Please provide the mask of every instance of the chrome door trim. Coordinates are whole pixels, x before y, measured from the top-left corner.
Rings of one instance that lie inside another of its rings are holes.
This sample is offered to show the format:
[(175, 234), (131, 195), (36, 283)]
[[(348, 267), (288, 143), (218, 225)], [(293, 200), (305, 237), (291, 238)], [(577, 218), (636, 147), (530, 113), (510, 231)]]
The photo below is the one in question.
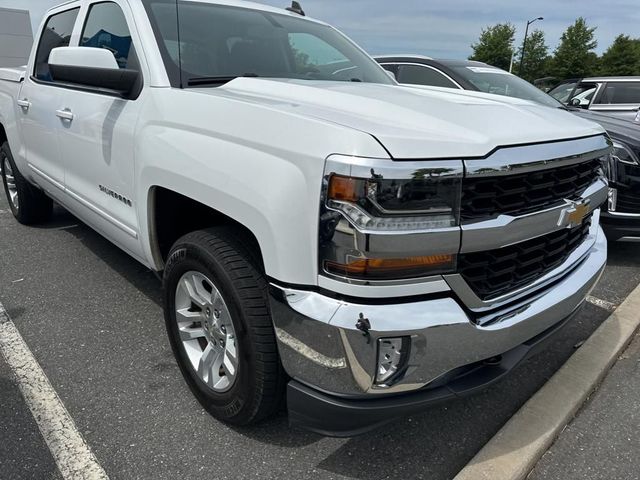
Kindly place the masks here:
[(138, 234), (135, 230), (114, 218), (101, 209), (74, 192), (64, 186), (47, 175), (36, 167), (29, 163), (28, 165), (32, 171), (62, 191), (66, 193), (71, 197), (107, 221), (133, 238), (138, 239)]
[(65, 192), (74, 199), (97, 214), (104, 219), (119, 229), (133, 238), (136, 239), (138, 238), (138, 234), (135, 230), (116, 219), (92, 203), (88, 201), (78, 194), (67, 188), (65, 188)]
[(54, 186), (62, 191), (65, 191), (65, 187), (64, 185), (43, 172), (32, 164), (28, 163), (29, 168), (35, 173), (42, 178)]
[(594, 104), (588, 108), (589, 110), (596, 111), (636, 111), (640, 106), (640, 104)]

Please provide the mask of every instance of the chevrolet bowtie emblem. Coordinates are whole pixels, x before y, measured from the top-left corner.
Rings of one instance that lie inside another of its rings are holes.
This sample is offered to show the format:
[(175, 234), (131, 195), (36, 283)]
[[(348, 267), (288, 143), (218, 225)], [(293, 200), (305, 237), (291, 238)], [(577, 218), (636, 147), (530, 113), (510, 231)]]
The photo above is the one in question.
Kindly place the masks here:
[(589, 204), (591, 200), (586, 199), (578, 202), (567, 200), (568, 206), (561, 211), (560, 217), (558, 222), (558, 226), (563, 226), (570, 229), (581, 225), (584, 219), (590, 212)]

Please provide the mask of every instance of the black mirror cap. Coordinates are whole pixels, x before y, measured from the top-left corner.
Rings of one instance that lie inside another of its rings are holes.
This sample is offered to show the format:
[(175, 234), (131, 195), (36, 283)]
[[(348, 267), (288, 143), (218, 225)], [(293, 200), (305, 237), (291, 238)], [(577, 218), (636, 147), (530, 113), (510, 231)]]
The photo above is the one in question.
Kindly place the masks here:
[(130, 69), (117, 69), (86, 67), (82, 66), (59, 65), (50, 64), (49, 67), (51, 76), (54, 82), (63, 84), (71, 88), (94, 91), (104, 94), (116, 96), (126, 99), (134, 100), (139, 96), (142, 84), (139, 82), (141, 75), (139, 71)]

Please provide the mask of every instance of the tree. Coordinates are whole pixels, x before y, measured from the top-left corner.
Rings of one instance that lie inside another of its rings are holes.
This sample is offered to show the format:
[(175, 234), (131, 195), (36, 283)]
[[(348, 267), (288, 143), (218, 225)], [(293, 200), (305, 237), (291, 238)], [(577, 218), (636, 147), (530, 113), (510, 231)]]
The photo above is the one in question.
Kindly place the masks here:
[(518, 70), (523, 53), (522, 45), (519, 49), (516, 64), (518, 67), (517, 74), (528, 81), (532, 81), (542, 77), (546, 74), (545, 69), (547, 61), (549, 48), (546, 44), (544, 31), (540, 30), (535, 30), (527, 37), (526, 50), (524, 54), (524, 61), (522, 67), (522, 71)]
[(589, 28), (584, 17), (579, 17), (562, 35), (560, 42), (554, 53), (554, 60), (552, 66), (553, 74), (558, 77), (562, 78), (581, 77), (587, 76), (593, 73), (597, 66), (597, 56), (593, 51), (597, 46), (594, 33), (597, 27)]
[(509, 70), (512, 56), (515, 34), (515, 27), (509, 22), (504, 24), (497, 24), (483, 29), (478, 42), (472, 45), (473, 52), (469, 59), (484, 62), (502, 69)]
[(632, 39), (627, 35), (621, 35), (616, 38), (611, 46), (605, 51), (600, 60), (600, 74), (609, 76), (622, 75), (620, 76), (631, 75), (640, 75), (640, 39)]

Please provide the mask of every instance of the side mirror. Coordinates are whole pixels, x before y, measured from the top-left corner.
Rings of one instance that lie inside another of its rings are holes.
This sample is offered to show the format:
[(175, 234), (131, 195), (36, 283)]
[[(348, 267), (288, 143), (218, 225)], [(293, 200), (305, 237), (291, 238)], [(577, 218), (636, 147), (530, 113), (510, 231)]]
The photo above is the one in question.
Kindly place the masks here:
[(48, 63), (53, 81), (96, 89), (104, 93), (112, 94), (124, 98), (130, 98), (134, 88), (138, 82), (140, 73), (135, 70), (119, 68), (118, 64), (111, 50), (89, 47), (59, 47), (51, 50)]
[(569, 106), (580, 107), (581, 105), (581, 100), (578, 98), (572, 98), (569, 103), (571, 105)]
[(397, 78), (394, 72), (390, 71), (385, 69), (385, 71), (389, 77), (393, 79), (395, 81), (397, 81)]

